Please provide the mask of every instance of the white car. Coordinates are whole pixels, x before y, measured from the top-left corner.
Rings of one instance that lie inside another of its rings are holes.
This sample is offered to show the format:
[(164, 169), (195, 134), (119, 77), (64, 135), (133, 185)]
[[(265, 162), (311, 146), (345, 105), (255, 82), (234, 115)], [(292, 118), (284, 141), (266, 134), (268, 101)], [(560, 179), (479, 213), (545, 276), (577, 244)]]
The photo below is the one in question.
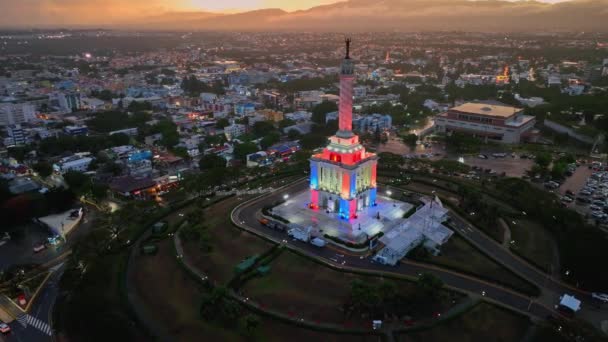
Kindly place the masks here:
[(608, 303), (608, 294), (600, 293), (592, 293), (592, 298), (595, 299), (596, 299), (605, 303)]
[(38, 253), (46, 249), (46, 246), (44, 244), (40, 244), (38, 245), (37, 245), (33, 247), (33, 251), (34, 253)]
[(8, 334), (11, 330), (11, 328), (5, 323), (1, 321), (0, 322), (0, 333), (4, 334)]

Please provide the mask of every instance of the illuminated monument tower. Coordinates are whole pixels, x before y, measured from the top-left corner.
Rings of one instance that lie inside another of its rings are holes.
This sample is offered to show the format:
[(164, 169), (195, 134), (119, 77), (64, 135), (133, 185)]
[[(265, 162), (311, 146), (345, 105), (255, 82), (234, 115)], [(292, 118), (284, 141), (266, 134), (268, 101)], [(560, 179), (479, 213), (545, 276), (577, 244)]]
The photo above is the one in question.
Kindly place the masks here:
[(346, 55), (341, 65), (340, 82), (339, 121), (339, 130), (335, 135), (329, 138), (330, 142), (323, 152), (312, 156), (310, 160), (311, 167), (310, 178), (311, 198), (310, 207), (314, 209), (321, 208), (330, 212), (338, 213), (344, 219), (355, 218), (361, 209), (375, 205), (377, 188), (376, 182), (377, 162), (378, 158), (375, 154), (366, 152), (365, 148), (359, 143), (359, 137), (352, 132), (352, 118), (353, 84), (355, 79), (354, 64), (349, 55), (351, 39), (346, 39)]

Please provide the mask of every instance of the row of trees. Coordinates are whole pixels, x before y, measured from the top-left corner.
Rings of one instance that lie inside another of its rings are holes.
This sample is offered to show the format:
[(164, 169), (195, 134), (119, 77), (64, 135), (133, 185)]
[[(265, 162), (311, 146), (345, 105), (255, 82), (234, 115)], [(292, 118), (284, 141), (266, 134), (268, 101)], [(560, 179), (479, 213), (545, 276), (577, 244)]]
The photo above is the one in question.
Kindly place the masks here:
[(367, 282), (357, 279), (351, 282), (351, 291), (348, 300), (344, 305), (345, 314), (349, 316), (353, 314), (357, 314), (363, 317), (382, 317), (391, 316), (395, 317), (412, 316), (421, 316), (432, 312), (433, 308), (439, 306), (445, 294), (442, 280), (431, 274), (424, 273), (418, 279), (414, 290), (407, 293), (398, 288), (397, 283), (393, 281), (383, 281), (379, 283)]

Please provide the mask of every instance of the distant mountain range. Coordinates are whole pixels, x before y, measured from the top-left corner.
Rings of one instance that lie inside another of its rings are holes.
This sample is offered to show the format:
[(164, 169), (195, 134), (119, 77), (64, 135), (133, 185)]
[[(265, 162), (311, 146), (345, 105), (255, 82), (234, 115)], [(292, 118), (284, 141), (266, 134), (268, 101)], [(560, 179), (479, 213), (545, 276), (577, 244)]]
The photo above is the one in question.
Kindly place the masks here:
[(493, 0), (483, 1), (453, 0), (350, 0), (333, 4), (314, 7), (307, 10), (288, 12), (278, 9), (268, 9), (229, 14), (202, 12), (172, 12), (140, 19), (120, 26), (125, 27), (149, 29), (190, 30), (286, 31), (392, 31), (462, 30), (471, 31), (577, 31), (581, 30), (608, 31), (608, 0), (576, 0), (554, 4), (550, 4), (533, 1), (522, 1), (514, 2)]

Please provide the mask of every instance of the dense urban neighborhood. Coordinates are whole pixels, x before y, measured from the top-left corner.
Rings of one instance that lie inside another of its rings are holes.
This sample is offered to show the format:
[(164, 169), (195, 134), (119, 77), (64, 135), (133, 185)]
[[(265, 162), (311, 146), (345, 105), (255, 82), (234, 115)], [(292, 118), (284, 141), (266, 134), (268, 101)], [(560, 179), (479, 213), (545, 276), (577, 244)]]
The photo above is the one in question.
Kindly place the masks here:
[(301, 32), (149, 31), (73, 29), (0, 30), (0, 341), (287, 341), (604, 341), (608, 339), (608, 146), (608, 34), (597, 32), (403, 32), (331, 33)]

